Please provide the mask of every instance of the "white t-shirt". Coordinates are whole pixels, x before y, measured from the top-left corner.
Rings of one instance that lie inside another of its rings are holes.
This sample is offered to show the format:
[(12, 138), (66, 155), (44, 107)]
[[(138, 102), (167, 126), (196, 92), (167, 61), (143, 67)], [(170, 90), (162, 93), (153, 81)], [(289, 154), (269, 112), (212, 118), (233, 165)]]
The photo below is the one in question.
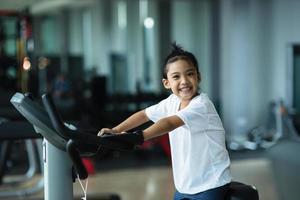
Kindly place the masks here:
[(162, 118), (174, 115), (176, 115), (182, 119), (184, 123), (184, 125), (170, 132), (169, 135), (172, 159), (172, 165), (175, 188), (181, 193), (190, 194), (194, 194), (224, 185), (231, 181), (230, 166), (230, 159), (225, 144), (225, 132), (221, 120), (212, 103), (206, 94), (203, 93), (193, 98), (186, 108), (179, 110), (180, 104), (180, 100), (177, 96), (173, 94), (168, 97), (157, 104), (146, 108), (146, 114), (149, 119), (155, 122)]

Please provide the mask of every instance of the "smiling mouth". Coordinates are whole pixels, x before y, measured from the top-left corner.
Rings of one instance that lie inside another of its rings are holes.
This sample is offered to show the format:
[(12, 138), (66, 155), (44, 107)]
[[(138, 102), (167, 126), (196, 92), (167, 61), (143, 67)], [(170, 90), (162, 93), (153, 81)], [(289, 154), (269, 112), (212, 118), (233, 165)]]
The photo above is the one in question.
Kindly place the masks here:
[(184, 88), (180, 88), (179, 91), (184, 92), (190, 92), (192, 89), (192, 87), (182, 87)]

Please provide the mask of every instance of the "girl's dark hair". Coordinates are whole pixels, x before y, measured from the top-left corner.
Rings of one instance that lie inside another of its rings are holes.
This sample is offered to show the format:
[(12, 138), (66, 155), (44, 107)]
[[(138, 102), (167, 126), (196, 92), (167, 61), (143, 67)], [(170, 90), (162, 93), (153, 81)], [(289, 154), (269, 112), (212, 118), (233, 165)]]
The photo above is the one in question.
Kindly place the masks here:
[(173, 42), (172, 45), (172, 49), (170, 53), (165, 59), (163, 69), (163, 78), (167, 79), (167, 65), (170, 63), (172, 63), (179, 60), (185, 60), (189, 63), (193, 65), (196, 69), (198, 75), (200, 76), (197, 59), (195, 57), (192, 53), (184, 50), (180, 45), (176, 44), (176, 42)]

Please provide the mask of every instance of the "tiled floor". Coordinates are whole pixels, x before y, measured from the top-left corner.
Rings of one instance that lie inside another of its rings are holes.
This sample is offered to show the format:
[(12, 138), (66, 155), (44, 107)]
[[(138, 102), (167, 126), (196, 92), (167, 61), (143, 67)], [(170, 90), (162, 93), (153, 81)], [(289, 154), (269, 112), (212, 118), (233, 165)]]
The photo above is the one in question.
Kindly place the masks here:
[[(88, 192), (87, 199), (96, 200), (100, 200), (103, 194), (118, 194), (122, 200), (167, 200), (172, 199), (174, 189), (171, 169), (169, 165), (165, 165), (163, 166), (146, 166), (139, 168), (122, 168), (107, 170), (103, 170), (94, 175), (91, 175), (88, 180)], [(233, 160), (232, 163), (231, 168), (234, 180), (252, 184), (256, 186), (260, 194), (260, 200), (278, 200), (273, 178), (272, 171), (270, 168), (271, 163), (266, 159), (261, 158), (257, 159), (251, 159)], [(83, 192), (78, 182), (74, 184), (74, 193), (78, 200), (83, 196)], [(42, 191), (35, 196), (24, 198), (32, 200), (42, 199)], [(11, 198), (14, 199), (23, 199), (21, 198)]]

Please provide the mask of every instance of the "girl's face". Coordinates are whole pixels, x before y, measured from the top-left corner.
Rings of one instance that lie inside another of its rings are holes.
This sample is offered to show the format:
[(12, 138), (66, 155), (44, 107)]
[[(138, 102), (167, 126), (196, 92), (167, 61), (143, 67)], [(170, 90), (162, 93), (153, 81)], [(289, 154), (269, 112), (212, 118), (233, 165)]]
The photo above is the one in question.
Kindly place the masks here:
[(171, 89), (171, 90), (174, 94), (180, 98), (181, 102), (186, 101), (190, 101), (197, 93), (198, 89), (198, 85), (200, 81), (200, 79), (195, 68), (195, 67), (185, 60), (180, 59), (174, 62), (170, 63), (166, 66), (167, 68), (167, 79), (163, 79), (163, 84), (166, 89)]

